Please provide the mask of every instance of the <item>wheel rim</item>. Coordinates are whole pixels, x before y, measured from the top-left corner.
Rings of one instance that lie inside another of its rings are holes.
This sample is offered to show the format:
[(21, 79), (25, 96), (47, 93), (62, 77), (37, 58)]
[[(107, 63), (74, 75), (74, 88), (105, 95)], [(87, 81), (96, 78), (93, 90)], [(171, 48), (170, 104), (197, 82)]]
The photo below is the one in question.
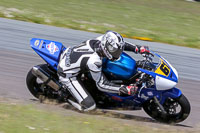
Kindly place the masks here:
[(37, 97), (39, 98), (41, 96), (45, 96), (47, 98), (51, 98), (49, 99), (54, 98), (52, 99), (57, 98), (57, 93), (54, 93), (54, 90), (50, 87), (46, 85), (43, 81), (38, 78), (36, 78), (34, 88), (33, 88), (36, 93)]
[(34, 88), (33, 88), (36, 93), (38, 96), (43, 94), (44, 93), (42, 87), (42, 86), (44, 82), (43, 82), (38, 78), (35, 79)]
[(182, 114), (183, 110), (182, 112), (182, 106), (181, 105), (176, 99), (168, 98), (164, 104), (164, 106), (163, 104), (164, 108), (168, 115), (169, 118), (170, 116), (170, 119), (178, 119), (182, 116), (183, 112)]
[(148, 114), (153, 118), (159, 121), (164, 122), (168, 122), (166, 123), (172, 122), (176, 122), (181, 121), (180, 117), (181, 119), (183, 115), (182, 107), (176, 99), (168, 99), (170, 100), (166, 100), (166, 101), (163, 105), (164, 108), (167, 113), (167, 117), (165, 117), (163, 118), (162, 112), (160, 108), (155, 104), (153, 100), (151, 100), (147, 103), (148, 105), (145, 109), (145, 110), (147, 113)]
[(37, 93), (38, 92), (42, 93), (42, 88), (41, 90), (42, 84), (43, 84), (39, 78), (36, 78), (34, 85), (34, 89)]

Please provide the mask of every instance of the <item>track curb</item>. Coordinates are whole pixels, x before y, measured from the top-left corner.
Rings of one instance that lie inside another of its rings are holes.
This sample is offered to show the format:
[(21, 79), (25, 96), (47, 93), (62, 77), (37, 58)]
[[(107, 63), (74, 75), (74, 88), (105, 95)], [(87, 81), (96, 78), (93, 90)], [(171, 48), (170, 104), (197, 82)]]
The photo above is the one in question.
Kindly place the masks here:
[(129, 36), (125, 34), (121, 34), (124, 38), (128, 38), (140, 40), (147, 41), (153, 41), (153, 39), (147, 37), (143, 37), (133, 36)]

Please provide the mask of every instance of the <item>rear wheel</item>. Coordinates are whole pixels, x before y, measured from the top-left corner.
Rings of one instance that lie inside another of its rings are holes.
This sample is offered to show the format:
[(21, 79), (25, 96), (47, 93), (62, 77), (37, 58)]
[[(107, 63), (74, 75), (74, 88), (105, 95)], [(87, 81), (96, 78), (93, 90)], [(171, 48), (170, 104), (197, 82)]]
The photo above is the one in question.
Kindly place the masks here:
[[(44, 82), (42, 81), (32, 73), (32, 68), (28, 73), (26, 79), (26, 81), (27, 87), (31, 94), (38, 99), (42, 96), (43, 97), (49, 98), (53, 99), (57, 97), (55, 91), (50, 87), (44, 84)], [(44, 64), (39, 66), (45, 71), (48, 72), (48, 65), (46, 64)]]
[(160, 108), (156, 105), (153, 99), (146, 102), (143, 106), (144, 111), (153, 118), (161, 122), (170, 123), (177, 123), (185, 120), (188, 116), (190, 112), (190, 104), (186, 97), (182, 94), (179, 98), (174, 99), (170, 98), (166, 99), (165, 103), (163, 105), (164, 108), (167, 113), (168, 114), (164, 117), (162, 113), (161, 112)]

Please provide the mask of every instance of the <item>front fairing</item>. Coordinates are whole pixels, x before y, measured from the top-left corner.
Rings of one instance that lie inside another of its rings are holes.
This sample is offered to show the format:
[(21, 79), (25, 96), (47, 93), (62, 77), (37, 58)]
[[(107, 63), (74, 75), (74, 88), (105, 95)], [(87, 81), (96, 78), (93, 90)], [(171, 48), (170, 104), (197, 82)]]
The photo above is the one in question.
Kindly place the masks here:
[(138, 71), (140, 71), (152, 76), (155, 80), (155, 85), (157, 90), (165, 90), (173, 88), (177, 84), (178, 80), (178, 74), (175, 68), (165, 59), (156, 53), (152, 52), (154, 56), (158, 58), (158, 63), (154, 63), (155, 67), (155, 69), (151, 71), (140, 68), (138, 68)]
[[(159, 100), (162, 105), (164, 102), (168, 97), (173, 98), (177, 98), (181, 96), (182, 92), (178, 89), (174, 87), (178, 81), (178, 74), (176, 70), (172, 65), (168, 63), (166, 59), (157, 54), (152, 52), (157, 59), (157, 61), (153, 62), (150, 64), (149, 64), (152, 69), (152, 71), (146, 69), (138, 68), (137, 70), (152, 76), (150, 77), (154, 78), (154, 80), (155, 84), (149, 88), (145, 88), (140, 90), (138, 94), (133, 96), (119, 96), (118, 94), (106, 93), (105, 94), (107, 95), (113, 100), (120, 103), (120, 104), (124, 105), (127, 103), (131, 103), (135, 106), (137, 106), (141, 107), (145, 101), (152, 99), (155, 97)], [(161, 79), (165, 79), (163, 80), (161, 82)], [(113, 66), (115, 64), (114, 62)]]

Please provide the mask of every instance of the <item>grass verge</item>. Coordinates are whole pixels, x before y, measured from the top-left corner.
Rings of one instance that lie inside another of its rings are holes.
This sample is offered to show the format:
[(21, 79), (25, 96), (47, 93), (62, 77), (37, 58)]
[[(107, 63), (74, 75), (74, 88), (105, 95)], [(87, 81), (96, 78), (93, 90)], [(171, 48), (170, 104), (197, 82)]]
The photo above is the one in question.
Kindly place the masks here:
[(43, 24), (53, 25), (62, 27), (66, 27), (74, 29), (84, 30), (94, 32), (103, 33), (107, 30), (114, 30), (123, 34), (127, 37), (132, 38), (136, 38), (141, 37), (146, 39), (150, 38), (154, 41), (163, 42), (184, 46), (196, 48), (200, 48), (200, 3), (196, 2), (188, 2), (184, 0), (122, 0), (61, 0), (15, 0), (0, 0), (0, 16), (15, 19), (32, 22)]
[(109, 118), (101, 116), (81, 114), (79, 113), (75, 113), (68, 111), (66, 115), (60, 113), (56, 110), (38, 108), (38, 106), (32, 105), (12, 104), (4, 103), (0, 103), (0, 133), (75, 133), (79, 132), (84, 133), (113, 133), (111, 132), (120, 133), (146, 133), (148, 130), (148, 133), (170, 133), (179, 131), (171, 131), (161, 130), (157, 128), (153, 128), (147, 127), (143, 125), (134, 124), (127, 122), (118, 121), (118, 119)]

